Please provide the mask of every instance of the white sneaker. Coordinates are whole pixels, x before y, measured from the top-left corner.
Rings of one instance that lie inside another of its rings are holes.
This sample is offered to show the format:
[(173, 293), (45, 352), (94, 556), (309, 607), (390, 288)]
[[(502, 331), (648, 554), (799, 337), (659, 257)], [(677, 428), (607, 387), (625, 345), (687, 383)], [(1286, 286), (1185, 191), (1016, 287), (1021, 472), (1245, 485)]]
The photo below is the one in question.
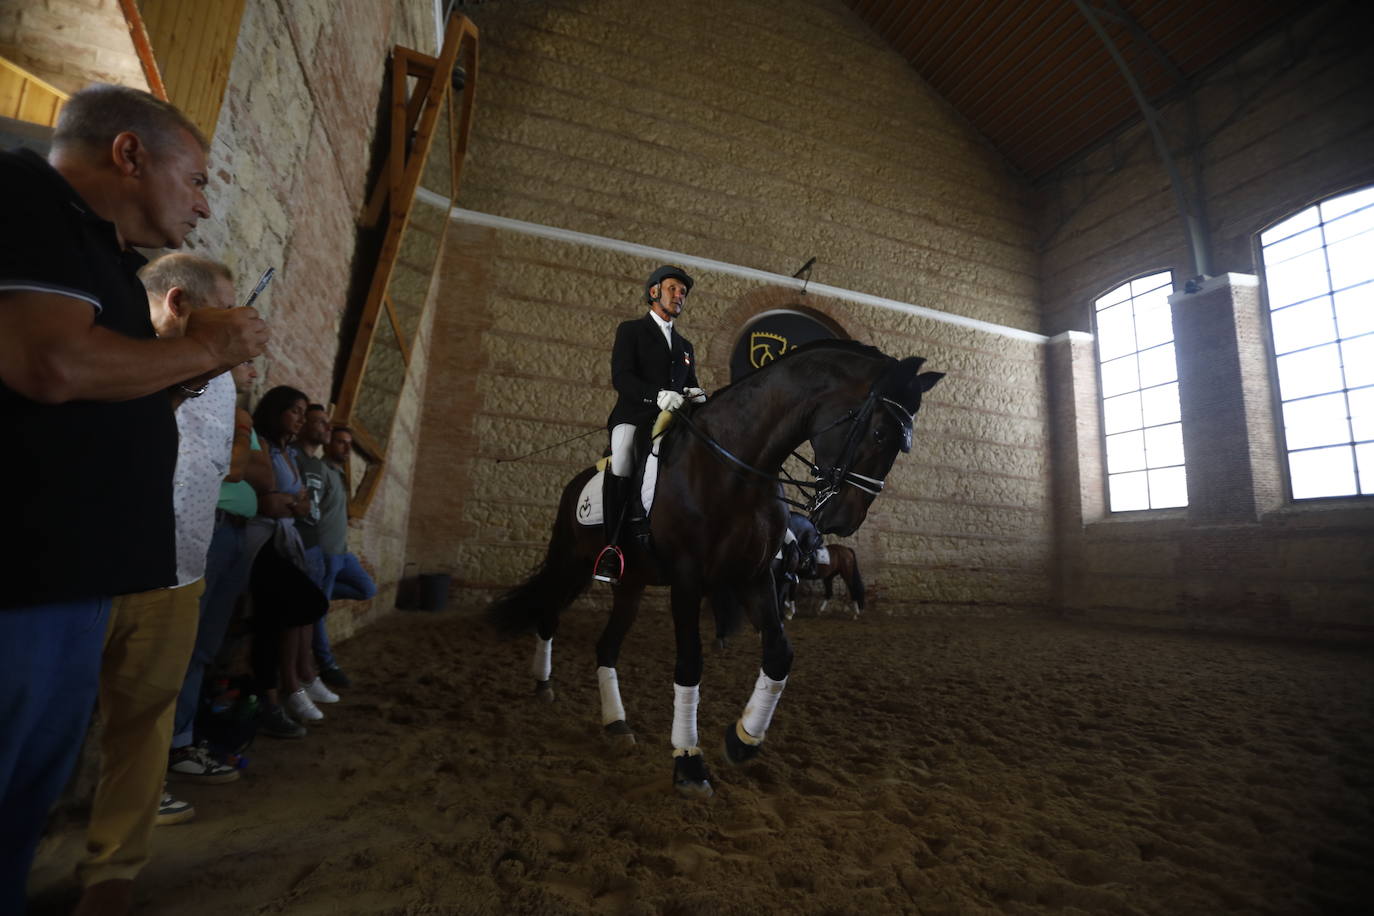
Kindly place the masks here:
[(326, 686), (318, 676), (314, 680), (305, 686), (304, 690), (308, 697), (315, 703), (323, 703), (330, 704), (339, 702), (340, 697)]
[(313, 722), (322, 720), (325, 716), (314, 704), (303, 688), (290, 694), (286, 699), (284, 705), (291, 716), (302, 722)]

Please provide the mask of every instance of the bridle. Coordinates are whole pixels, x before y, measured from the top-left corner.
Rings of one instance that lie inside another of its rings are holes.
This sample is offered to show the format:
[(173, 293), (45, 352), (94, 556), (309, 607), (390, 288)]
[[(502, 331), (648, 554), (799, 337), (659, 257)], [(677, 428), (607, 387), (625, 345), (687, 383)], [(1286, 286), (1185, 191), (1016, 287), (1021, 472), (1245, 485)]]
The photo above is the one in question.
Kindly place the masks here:
[(898, 424), (903, 436), (900, 448), (903, 453), (910, 451), (913, 435), (914, 416), (902, 404), (885, 395), (891, 374), (897, 368), (894, 363), (874, 382), (862, 403), (852, 408), (835, 420), (812, 433), (810, 439), (848, 422), (849, 428), (845, 443), (835, 464), (823, 467), (792, 450), (791, 455), (805, 464), (815, 481), (797, 480), (782, 467), (771, 473), (754, 467), (736, 456), (694, 423), (686, 413), (679, 413), (676, 419), (680, 421), (715, 454), (737, 469), (776, 484), (795, 487), (804, 494), (811, 492), (805, 503), (779, 496), (784, 503), (796, 507), (813, 516), (847, 484), (875, 497), (883, 490), (886, 480), (861, 474), (853, 470), (862, 440), (874, 411), (882, 407)]

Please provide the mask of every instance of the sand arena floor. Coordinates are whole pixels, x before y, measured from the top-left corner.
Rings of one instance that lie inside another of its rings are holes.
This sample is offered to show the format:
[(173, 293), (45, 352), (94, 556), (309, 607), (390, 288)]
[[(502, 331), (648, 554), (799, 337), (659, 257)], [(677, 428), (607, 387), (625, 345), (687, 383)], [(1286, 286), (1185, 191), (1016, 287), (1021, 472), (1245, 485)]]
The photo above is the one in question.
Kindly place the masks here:
[[(179, 789), (199, 810), (197, 821), (157, 831), (157, 858), (141, 878), (136, 897), (142, 914), (490, 914), (1025, 913), (1158, 914), (1367, 912), (1374, 895), (1374, 655), (1366, 648), (1322, 646), (1042, 619), (802, 618), (789, 625), (797, 661), (761, 758), (749, 768), (733, 769), (721, 757), (719, 736), (741, 711), (758, 667), (755, 636), (738, 635), (723, 654), (708, 649), (700, 722), (717, 795), (706, 803), (681, 800), (670, 789), (671, 629), (666, 615), (645, 613), (628, 641), (619, 670), (626, 708), (641, 742), (628, 752), (600, 737), (592, 646), (603, 620), (585, 611), (567, 616), (555, 645), (556, 704), (536, 702), (527, 673), (530, 639), (500, 642), (469, 613), (394, 615), (340, 648), (341, 659), (358, 683), (303, 742), (258, 741), (241, 782)], [(65, 912), (63, 885), (80, 838), (68, 830), (37, 872), (39, 916)]]

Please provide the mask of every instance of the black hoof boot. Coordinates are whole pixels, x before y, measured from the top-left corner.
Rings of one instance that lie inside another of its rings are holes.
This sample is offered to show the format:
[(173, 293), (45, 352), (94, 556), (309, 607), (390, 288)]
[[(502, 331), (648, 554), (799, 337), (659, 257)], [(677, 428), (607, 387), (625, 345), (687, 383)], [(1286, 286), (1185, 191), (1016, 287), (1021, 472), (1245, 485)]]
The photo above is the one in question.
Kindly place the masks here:
[(735, 765), (741, 765), (749, 763), (757, 757), (761, 750), (761, 745), (747, 743), (738, 735), (739, 723), (727, 726), (724, 736), (724, 753), (729, 762)]
[(555, 693), (550, 679), (541, 681), (536, 681), (534, 692), (536, 698), (545, 702), (553, 703), (555, 699)]
[(709, 774), (701, 754), (674, 756), (674, 774), (673, 778), (674, 788), (683, 796), (695, 799), (710, 799), (714, 793), (709, 780)]
[(614, 742), (630, 745), (636, 744), (636, 736), (626, 721), (622, 719), (604, 725), (603, 729), (606, 736)]

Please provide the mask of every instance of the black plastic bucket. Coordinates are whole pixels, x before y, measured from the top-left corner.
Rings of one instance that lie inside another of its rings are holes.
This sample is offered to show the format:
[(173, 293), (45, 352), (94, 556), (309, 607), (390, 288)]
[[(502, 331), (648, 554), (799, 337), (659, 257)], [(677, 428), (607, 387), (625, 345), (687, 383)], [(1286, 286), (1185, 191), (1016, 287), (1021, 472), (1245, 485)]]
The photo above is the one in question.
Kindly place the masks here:
[(419, 576), (420, 596), (419, 609), (423, 611), (443, 611), (447, 605), (452, 576), (448, 574), (423, 574)]

